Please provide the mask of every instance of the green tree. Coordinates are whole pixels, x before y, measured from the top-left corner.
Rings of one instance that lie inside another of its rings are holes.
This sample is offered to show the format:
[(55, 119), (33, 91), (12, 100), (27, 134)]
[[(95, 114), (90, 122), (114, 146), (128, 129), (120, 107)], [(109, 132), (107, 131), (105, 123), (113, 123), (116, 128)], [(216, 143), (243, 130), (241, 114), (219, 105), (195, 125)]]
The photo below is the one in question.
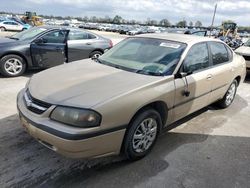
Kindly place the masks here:
[(202, 26), (202, 22), (200, 21), (196, 21), (195, 26), (196, 27), (201, 27)]
[(113, 19), (113, 23), (120, 24), (122, 20), (122, 17), (118, 15), (116, 15)]
[(172, 24), (167, 20), (169, 19), (163, 19), (158, 23), (162, 26), (170, 26)]
[(181, 27), (186, 27), (187, 25), (187, 24), (186, 20), (181, 20), (183, 21), (179, 21), (176, 25), (176, 26)]

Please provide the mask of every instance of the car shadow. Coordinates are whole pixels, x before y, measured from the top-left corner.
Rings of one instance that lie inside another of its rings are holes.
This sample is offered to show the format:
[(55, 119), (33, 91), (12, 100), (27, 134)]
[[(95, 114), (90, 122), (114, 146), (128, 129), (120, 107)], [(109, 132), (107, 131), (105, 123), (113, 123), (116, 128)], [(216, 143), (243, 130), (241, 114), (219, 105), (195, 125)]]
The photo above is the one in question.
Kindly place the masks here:
[[(29, 78), (33, 76), (33, 75), (42, 71), (44, 70), (38, 69), (34, 69), (32, 70), (28, 70), (22, 75), (18, 77), (25, 77)], [(6, 77), (0, 74), (0, 79), (3, 78), (19, 78), (17, 77)]]
[[(25, 132), (20, 123), (17, 115), (13, 115), (0, 120), (0, 143), (0, 159), (2, 162), (0, 164), (0, 187), (93, 187), (132, 187), (142, 185), (141, 187), (146, 187), (145, 183), (150, 179), (156, 178), (157, 181), (164, 182), (166, 185), (172, 182), (185, 184), (184, 180), (176, 176), (180, 173), (184, 173), (188, 177), (190, 173), (198, 179), (199, 173), (209, 173), (204, 175), (213, 176), (215, 182), (220, 183), (219, 178), (221, 176), (229, 178), (229, 184), (234, 176), (227, 171), (224, 166), (220, 164), (224, 156), (230, 156), (225, 165), (230, 165), (234, 168), (238, 169), (242, 168), (239, 173), (244, 172), (243, 168), (248, 168), (249, 162), (249, 157), (244, 158), (244, 156), (250, 156), (250, 151), (247, 149), (250, 139), (241, 137), (213, 136), (206, 134), (197, 134), (174, 132), (165, 132), (160, 136), (156, 145), (152, 152), (146, 157), (141, 160), (134, 162), (130, 162), (121, 157), (109, 157), (90, 160), (68, 159), (48, 149), (41, 145)], [(211, 110), (213, 114), (208, 113), (210, 118), (216, 113), (221, 113), (227, 116), (238, 114), (242, 108), (246, 106), (247, 102), (239, 96), (236, 96), (236, 102), (232, 104), (232, 109), (218, 111), (212, 107), (203, 108), (197, 112), (192, 114), (172, 125), (167, 129), (170, 130), (186, 123), (195, 118), (199, 118), (205, 114), (203, 113)], [(202, 126), (208, 126), (206, 132), (210, 132), (220, 124), (212, 125), (208, 122)], [(212, 155), (217, 164), (216, 169), (211, 169), (214, 162), (210, 160)], [(234, 160), (245, 161), (240, 167)], [(242, 155), (236, 156), (230, 152), (241, 152)], [(194, 122), (186, 126), (197, 126)], [(211, 187), (221, 187), (222, 183)], [(244, 151), (235, 151), (240, 148)], [(223, 175), (219, 175), (220, 170)]]
[(243, 82), (247, 83), (250, 83), (250, 71), (248, 71), (246, 75), (245, 81)]

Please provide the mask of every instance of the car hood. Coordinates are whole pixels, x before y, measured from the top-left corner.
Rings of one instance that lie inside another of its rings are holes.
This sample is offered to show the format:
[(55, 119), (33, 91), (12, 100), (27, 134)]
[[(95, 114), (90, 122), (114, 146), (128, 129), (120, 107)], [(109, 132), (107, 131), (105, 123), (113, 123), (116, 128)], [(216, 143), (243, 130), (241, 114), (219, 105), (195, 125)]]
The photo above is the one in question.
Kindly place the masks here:
[(82, 60), (59, 66), (46, 70), (35, 75), (31, 79), (28, 87), (32, 96), (37, 99), (48, 103), (68, 106), (72, 106), (85, 108), (89, 108), (113, 98), (118, 97), (146, 85), (163, 79), (163, 77), (145, 75), (129, 72), (95, 62), (90, 59)]
[(0, 45), (13, 44), (14, 44), (18, 41), (17, 40), (8, 38), (5, 38), (1, 37), (0, 40)]
[(237, 53), (243, 55), (250, 55), (250, 47), (246, 46), (242, 46), (238, 48), (234, 51)]

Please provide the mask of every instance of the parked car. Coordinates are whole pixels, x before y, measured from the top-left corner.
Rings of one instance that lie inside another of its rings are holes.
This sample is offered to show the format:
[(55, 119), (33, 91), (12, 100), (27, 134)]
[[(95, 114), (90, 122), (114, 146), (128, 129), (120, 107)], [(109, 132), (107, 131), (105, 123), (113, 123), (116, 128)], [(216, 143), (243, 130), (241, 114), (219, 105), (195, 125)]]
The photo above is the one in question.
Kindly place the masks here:
[(235, 50), (236, 53), (243, 56), (246, 62), (246, 68), (249, 72), (250, 70), (250, 38), (248, 41), (244, 43), (244, 45), (240, 47)]
[(106, 49), (110, 49), (112, 46), (112, 41), (93, 33), (80, 29), (65, 27), (42, 26), (38, 27), (34, 27), (26, 31), (16, 34), (11, 37), (7, 38), (0, 38), (0, 73), (6, 76), (18, 76), (24, 73), (27, 68), (47, 68), (66, 63), (86, 58), (96, 58), (103, 54)]
[(9, 20), (5, 20), (5, 21), (0, 22), (0, 30), (3, 31), (22, 31), (24, 29), (23, 25), (17, 22)]
[(216, 101), (221, 108), (229, 107), (234, 99), (238, 85), (244, 80), (246, 72), (244, 58), (236, 54), (224, 43), (218, 40), (190, 35), (170, 34), (147, 34), (139, 37), (128, 38), (119, 43), (95, 61), (88, 59), (49, 69), (34, 75), (23, 90), (18, 94), (17, 103), (21, 121), (26, 130), (43, 145), (57, 152), (67, 156), (76, 158), (97, 157), (124, 153), (127, 158), (133, 160), (140, 159), (150, 152), (156, 142), (158, 136), (168, 125)]
[(26, 30), (31, 28), (32, 26), (26, 23), (22, 20), (14, 17), (10, 18), (10, 20), (12, 20), (22, 25), (23, 27), (22, 31), (23, 30)]

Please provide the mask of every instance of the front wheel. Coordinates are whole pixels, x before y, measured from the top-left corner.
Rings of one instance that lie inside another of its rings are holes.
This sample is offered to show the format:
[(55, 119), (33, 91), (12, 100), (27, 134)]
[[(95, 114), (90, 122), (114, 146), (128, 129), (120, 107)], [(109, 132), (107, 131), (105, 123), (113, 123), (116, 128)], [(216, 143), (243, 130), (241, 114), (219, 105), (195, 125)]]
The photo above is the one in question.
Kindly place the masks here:
[(0, 64), (0, 73), (5, 76), (10, 77), (15, 77), (21, 75), (25, 72), (26, 67), (26, 63), (25, 63), (23, 58), (17, 55), (7, 55), (2, 58), (1, 57)]
[(237, 89), (238, 84), (237, 80), (234, 80), (227, 91), (223, 98), (217, 102), (218, 106), (222, 108), (226, 108), (230, 106), (232, 103), (235, 97)]
[(147, 109), (137, 115), (130, 125), (130, 128), (127, 130), (126, 135), (124, 139), (124, 146), (123, 151), (127, 159), (132, 160), (137, 160), (144, 157), (145, 156), (150, 152), (154, 145), (156, 141), (162, 125), (161, 120), (160, 114), (156, 111), (153, 109)]

